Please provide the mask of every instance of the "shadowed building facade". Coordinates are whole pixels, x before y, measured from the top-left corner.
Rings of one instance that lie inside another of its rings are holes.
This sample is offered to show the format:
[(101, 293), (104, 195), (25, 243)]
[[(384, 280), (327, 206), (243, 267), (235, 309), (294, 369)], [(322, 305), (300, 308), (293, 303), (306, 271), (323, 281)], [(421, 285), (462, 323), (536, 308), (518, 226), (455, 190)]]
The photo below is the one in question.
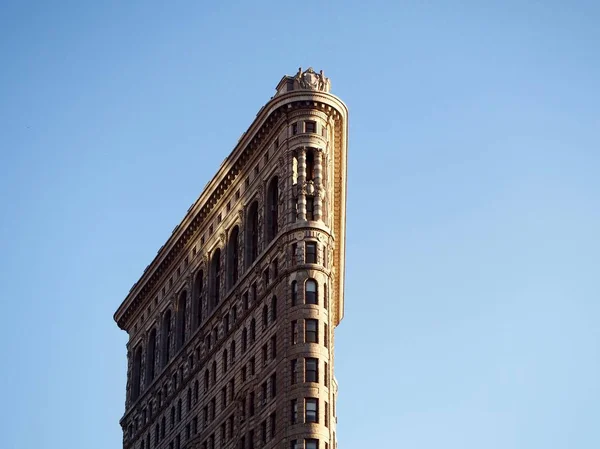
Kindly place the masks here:
[(336, 449), (336, 381), (334, 377), (334, 329), (343, 317), (347, 131), (347, 107), (330, 92), (329, 78), (310, 69), (281, 79), (274, 97), (262, 108), (246, 132), (124, 300), (114, 317), (119, 327), (128, 332), (126, 405), (122, 423), (124, 449), (244, 449), (267, 448), (290, 449)]

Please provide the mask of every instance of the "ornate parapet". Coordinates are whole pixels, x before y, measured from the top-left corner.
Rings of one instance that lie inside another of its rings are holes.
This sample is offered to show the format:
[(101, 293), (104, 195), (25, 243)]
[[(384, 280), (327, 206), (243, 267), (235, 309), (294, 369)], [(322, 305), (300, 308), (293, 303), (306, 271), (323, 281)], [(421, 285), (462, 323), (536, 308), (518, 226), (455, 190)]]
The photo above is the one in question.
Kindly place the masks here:
[(284, 76), (277, 87), (277, 95), (278, 95), (292, 91), (303, 90), (308, 90), (326, 92), (330, 92), (331, 86), (329, 78), (325, 77), (323, 70), (318, 73), (317, 74), (311, 66), (304, 72), (300, 66), (297, 73), (293, 77), (289, 76)]

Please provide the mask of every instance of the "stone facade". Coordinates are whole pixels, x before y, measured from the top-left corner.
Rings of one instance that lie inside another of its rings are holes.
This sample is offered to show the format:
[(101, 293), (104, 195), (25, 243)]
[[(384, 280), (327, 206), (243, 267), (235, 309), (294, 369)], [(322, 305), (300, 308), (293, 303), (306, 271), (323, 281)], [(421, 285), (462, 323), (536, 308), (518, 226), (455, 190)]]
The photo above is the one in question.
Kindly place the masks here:
[(336, 449), (336, 381), (334, 377), (334, 329), (343, 317), (347, 128), (347, 107), (331, 93), (329, 79), (311, 69), (281, 79), (274, 97), (259, 111), (255, 120), (132, 289), (114, 315), (118, 326), (129, 333), (125, 414), (121, 420), (124, 449), (231, 449), (275, 448)]

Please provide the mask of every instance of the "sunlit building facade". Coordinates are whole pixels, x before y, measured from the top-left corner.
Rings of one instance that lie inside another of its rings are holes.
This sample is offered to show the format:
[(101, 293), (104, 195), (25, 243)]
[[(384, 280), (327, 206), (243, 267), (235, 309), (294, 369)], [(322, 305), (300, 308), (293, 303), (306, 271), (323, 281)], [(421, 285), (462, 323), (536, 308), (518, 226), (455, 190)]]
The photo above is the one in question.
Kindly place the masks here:
[(115, 313), (116, 323), (129, 334), (125, 415), (121, 420), (124, 449), (253, 449), (257, 448), (304, 449), (336, 449), (336, 381), (334, 375), (334, 329), (343, 318), (347, 134), (347, 107), (330, 92), (329, 78), (310, 69), (283, 77), (270, 99), (161, 249)]

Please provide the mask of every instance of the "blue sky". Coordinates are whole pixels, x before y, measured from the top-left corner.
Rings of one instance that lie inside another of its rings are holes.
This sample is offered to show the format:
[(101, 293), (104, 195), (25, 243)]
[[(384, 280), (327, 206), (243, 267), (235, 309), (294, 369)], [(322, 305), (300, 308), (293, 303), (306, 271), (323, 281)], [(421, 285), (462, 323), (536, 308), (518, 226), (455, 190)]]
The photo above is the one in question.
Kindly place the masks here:
[(112, 314), (270, 95), (283, 74), (293, 74), (299, 66), (323, 69), (350, 110), (346, 315), (336, 334), (336, 376), (340, 384), (338, 437), (341, 448), (387, 447), (419, 449), (600, 448), (600, 334), (599, 317), (600, 141), (600, 7), (597, 2), (520, 1), (318, 2), (4, 2), (0, 7), (0, 232), (0, 297), (4, 314), (0, 330), (3, 448), (98, 449), (121, 447), (119, 420), (124, 410), (126, 334), (113, 323)]

